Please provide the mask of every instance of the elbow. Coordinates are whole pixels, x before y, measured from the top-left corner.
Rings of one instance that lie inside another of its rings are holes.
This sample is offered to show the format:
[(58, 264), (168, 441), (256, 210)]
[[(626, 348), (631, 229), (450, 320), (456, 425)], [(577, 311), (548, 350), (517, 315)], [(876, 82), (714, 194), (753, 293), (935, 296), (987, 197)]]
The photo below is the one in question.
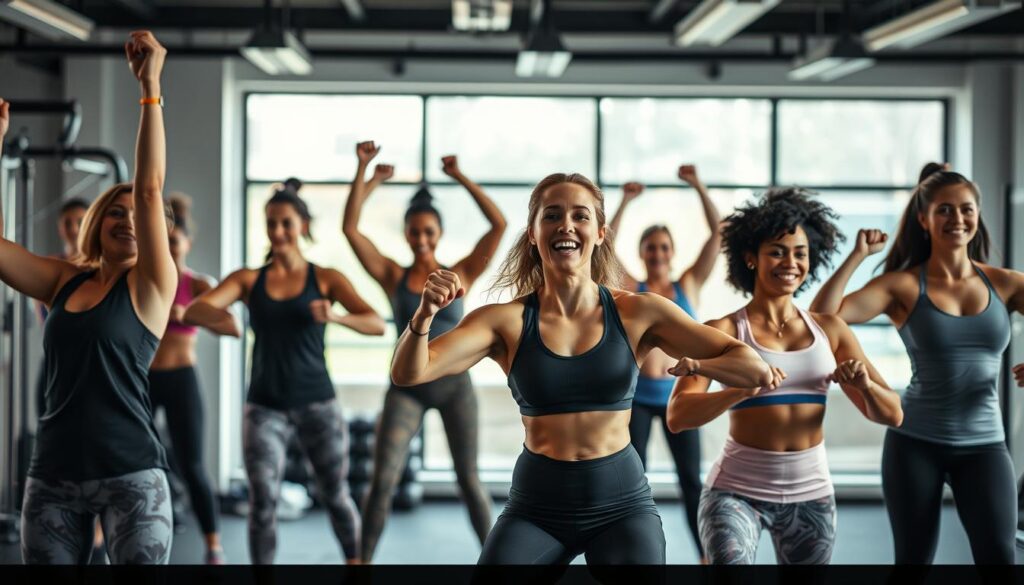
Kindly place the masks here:
[(690, 430), (692, 427), (687, 424), (681, 417), (670, 410), (666, 416), (665, 422), (668, 429), (671, 433), (676, 434), (686, 430)]
[(884, 417), (888, 420), (881, 421), (882, 423), (892, 427), (901, 427), (903, 420), (903, 412), (901, 407), (897, 407), (893, 413), (886, 417)]
[(409, 387), (417, 384), (417, 380), (413, 377), (400, 371), (393, 366), (390, 373), (391, 381), (395, 386), (402, 387)]
[(759, 359), (756, 367), (756, 371), (750, 381), (750, 385), (747, 387), (754, 388), (769, 386), (773, 380), (773, 374), (769, 365), (765, 362)]
[(385, 320), (378, 315), (374, 314), (368, 333), (369, 335), (376, 336), (383, 336), (386, 331), (386, 324)]

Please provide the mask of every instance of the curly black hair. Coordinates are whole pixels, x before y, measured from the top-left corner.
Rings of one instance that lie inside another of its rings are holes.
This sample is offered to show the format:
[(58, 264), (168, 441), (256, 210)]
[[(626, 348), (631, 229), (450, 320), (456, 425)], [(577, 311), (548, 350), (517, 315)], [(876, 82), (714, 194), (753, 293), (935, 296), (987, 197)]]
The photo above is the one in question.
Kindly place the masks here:
[(757, 200), (740, 207), (724, 220), (728, 224), (722, 231), (723, 249), (727, 259), (728, 270), (727, 281), (736, 289), (746, 294), (752, 294), (755, 286), (755, 271), (747, 267), (746, 253), (758, 254), (761, 244), (795, 232), (798, 226), (802, 227), (807, 235), (809, 247), (809, 269), (807, 278), (796, 292), (801, 293), (813, 282), (817, 280), (817, 271), (822, 265), (830, 266), (838, 244), (846, 239), (833, 221), (839, 218), (834, 211), (823, 203), (813, 198), (814, 193), (797, 187), (771, 188)]

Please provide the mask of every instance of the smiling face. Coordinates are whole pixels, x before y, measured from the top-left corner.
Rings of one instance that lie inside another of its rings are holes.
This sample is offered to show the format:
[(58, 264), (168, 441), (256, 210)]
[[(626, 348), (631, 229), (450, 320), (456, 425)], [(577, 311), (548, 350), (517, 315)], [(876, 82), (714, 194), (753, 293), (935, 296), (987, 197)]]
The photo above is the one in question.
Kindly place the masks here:
[(759, 293), (773, 296), (794, 295), (807, 278), (810, 267), (810, 253), (807, 235), (802, 226), (797, 226), (793, 234), (784, 233), (778, 238), (762, 242), (756, 255), (747, 253), (747, 263), (755, 265), (755, 294)]
[(942, 188), (935, 192), (924, 212), (918, 215), (918, 220), (930, 239), (933, 247), (948, 248), (965, 247), (977, 234), (980, 214), (977, 197), (974, 191), (966, 184), (954, 184)]
[(600, 225), (595, 207), (597, 199), (588, 189), (578, 184), (565, 182), (552, 185), (541, 196), (537, 213), (529, 228), (529, 239), (536, 247), (544, 265), (561, 271), (574, 272), (589, 270), (595, 247), (603, 244), (606, 228)]
[(122, 192), (113, 199), (103, 212), (100, 228), (100, 247), (103, 258), (109, 262), (118, 263), (136, 258), (138, 252), (135, 234), (134, 219), (134, 200), (130, 192)]
[(441, 226), (436, 215), (431, 212), (420, 212), (409, 216), (405, 226), (405, 237), (417, 260), (429, 260), (433, 257), (442, 233)]
[(651, 233), (640, 242), (640, 256), (645, 266), (649, 279), (654, 276), (661, 276), (669, 272), (674, 255), (674, 247), (672, 239), (667, 231), (659, 229)]
[(290, 252), (298, 247), (299, 240), (309, 231), (309, 223), (303, 219), (294, 206), (285, 202), (267, 204), (265, 209), (267, 236), (270, 242), (272, 254), (281, 254)]

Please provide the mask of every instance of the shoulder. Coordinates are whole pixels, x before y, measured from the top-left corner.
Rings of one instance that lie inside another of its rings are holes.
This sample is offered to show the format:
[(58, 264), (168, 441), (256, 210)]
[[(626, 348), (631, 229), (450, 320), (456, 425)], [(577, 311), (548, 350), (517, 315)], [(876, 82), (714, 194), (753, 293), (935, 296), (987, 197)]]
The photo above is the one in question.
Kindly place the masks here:
[(347, 278), (339, 271), (332, 268), (328, 268), (317, 265), (313, 265), (316, 278), (320, 282), (331, 285), (347, 282)]
[(487, 304), (468, 312), (461, 322), (468, 324), (485, 324), (496, 330), (500, 329), (505, 326), (509, 326), (521, 320), (524, 310), (526, 296), (506, 302)]
[(807, 313), (822, 330), (829, 339), (833, 346), (849, 332), (851, 331), (848, 324), (836, 314), (822, 313), (812, 312), (808, 311)]
[(705, 325), (716, 329), (735, 337), (738, 332), (735, 319), (735, 313), (715, 319), (712, 319), (705, 322)]
[(241, 284), (245, 286), (249, 286), (253, 285), (263, 269), (241, 268), (229, 274), (224, 280), (224, 282), (231, 282)]
[(992, 283), (995, 287), (1010, 287), (1024, 283), (1024, 273), (1015, 270), (979, 263), (975, 263), (978, 267)]

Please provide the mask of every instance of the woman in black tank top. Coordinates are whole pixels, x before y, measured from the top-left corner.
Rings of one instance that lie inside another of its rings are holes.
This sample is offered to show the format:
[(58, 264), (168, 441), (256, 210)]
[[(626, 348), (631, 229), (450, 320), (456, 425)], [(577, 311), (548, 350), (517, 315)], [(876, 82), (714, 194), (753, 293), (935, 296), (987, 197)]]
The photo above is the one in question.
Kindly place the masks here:
[[(161, 194), (165, 172), (163, 116), (160, 101), (160, 76), (166, 52), (150, 32), (132, 32), (126, 47), (130, 68), (140, 83), (142, 95), (134, 183), (114, 185), (90, 206), (82, 226), (80, 254), (69, 261), (37, 256), (0, 237), (0, 279), (13, 288), (46, 304), (50, 310), (44, 329), (45, 397), (22, 508), (22, 551), (25, 562), (32, 564), (87, 563), (91, 552), (94, 518), (100, 517), (111, 563), (165, 564), (169, 558), (172, 535), (165, 455), (153, 427), (146, 374), (166, 325), (178, 278), (168, 246), (168, 226)], [(7, 128), (8, 105), (0, 105), (0, 143)]]
[(530, 196), (528, 225), (501, 268), (495, 288), (511, 290), (514, 301), (478, 308), (446, 335), (427, 342), (435, 314), (465, 293), (459, 276), (443, 269), (430, 274), (417, 311), (399, 341), (392, 367), (392, 381), (407, 387), (461, 372), (488, 356), (506, 371), (526, 429), (524, 450), (516, 463), (508, 504), (485, 542), (480, 564), (566, 564), (583, 553), (590, 564), (664, 564), (665, 537), (639, 457), (629, 443), (629, 413), (639, 362), (655, 347), (679, 361), (668, 372), (674, 375), (702, 374), (739, 387), (755, 387), (771, 383), (770, 369), (751, 349), (720, 332), (691, 320), (677, 305), (657, 295), (639, 295), (613, 289), (621, 272), (606, 236), (603, 194), (582, 175), (554, 174), (541, 181)]
[[(259, 269), (241, 269), (231, 274), (215, 288), (197, 298), (184, 313), (185, 323), (202, 326), (218, 334), (239, 337), (241, 332), (228, 308), (238, 300), (247, 304), (254, 338), (250, 384), (243, 422), (243, 455), (250, 484), (249, 547), (253, 564), (272, 564), (276, 550), (276, 509), (284, 468), (287, 445), (293, 435), (297, 436), (315, 472), (321, 500), (330, 514), (332, 527), (349, 564), (360, 562), (360, 519), (347, 487), (347, 430), (324, 357), (324, 336), (327, 323), (339, 324), (368, 335), (383, 335), (385, 324), (339, 271), (315, 266), (304, 258), (298, 245), (300, 237), (310, 238), (310, 214), (305, 203), (291, 188), (278, 189), (265, 207), (267, 235), (271, 245), (267, 264)], [(339, 315), (331, 307), (337, 301), (349, 314)]]
[[(491, 527), (490, 498), (479, 480), (477, 472), (477, 402), (468, 373), (464, 372), (413, 388), (402, 388), (392, 385), (387, 392), (375, 441), (373, 477), (363, 514), (363, 558), (371, 560), (391, 506), (391, 496), (405, 466), (410, 441), (420, 428), (426, 409), (436, 408), (444, 422), (457, 480), (478, 538), (482, 543)], [(380, 149), (371, 142), (357, 144), (358, 168), (345, 209), (343, 231), (357, 257), (367, 271), (381, 286), (391, 301), (396, 329), (401, 330), (416, 311), (427, 274), (441, 266), (433, 255), (442, 233), (441, 215), (431, 204), (431, 195), (424, 187), (414, 197), (405, 215), (405, 237), (414, 255), (413, 265), (404, 269), (392, 259), (381, 254), (374, 245), (358, 228), (362, 207), (372, 191), (394, 173), (390, 165), (377, 165), (372, 180), (364, 182), (367, 166)], [(450, 268), (459, 275), (467, 289), (478, 279), (492, 258), (504, 232), (506, 223), (500, 211), (479, 186), (463, 175), (454, 156), (442, 158), (443, 171), (466, 188), (491, 225), (468, 256)], [(457, 300), (440, 312), (435, 320), (431, 337), (442, 334), (456, 325), (462, 318), (462, 300)]]

